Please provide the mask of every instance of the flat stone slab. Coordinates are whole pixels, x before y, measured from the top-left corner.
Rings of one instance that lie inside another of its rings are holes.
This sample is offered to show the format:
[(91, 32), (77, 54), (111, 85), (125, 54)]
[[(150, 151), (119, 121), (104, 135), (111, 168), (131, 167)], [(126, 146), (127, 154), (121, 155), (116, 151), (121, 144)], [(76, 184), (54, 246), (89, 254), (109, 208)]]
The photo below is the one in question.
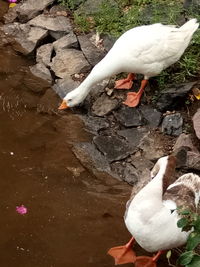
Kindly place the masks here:
[(81, 51), (80, 51), (73, 49), (68, 49), (64, 50), (61, 50), (57, 51), (56, 56), (52, 58), (51, 68), (54, 72), (57, 77), (64, 78), (67, 76), (67, 77), (73, 74), (86, 72), (90, 70), (91, 66), (90, 65), (85, 58)]
[(138, 146), (138, 147), (142, 153), (141, 157), (143, 157), (151, 161), (154, 161), (165, 155), (165, 153), (163, 145), (164, 142), (163, 137), (161, 134), (152, 134), (152, 132), (148, 132), (143, 138)]
[(190, 83), (185, 83), (174, 85), (173, 86), (164, 90), (162, 90), (161, 94), (157, 101), (156, 105), (159, 110), (164, 111), (169, 110), (173, 110), (177, 107), (181, 107), (180, 106), (182, 103), (182, 101), (187, 94), (192, 88), (195, 84), (197, 82), (188, 82)]
[(186, 168), (191, 170), (191, 169), (195, 170), (200, 171), (200, 153), (198, 152), (196, 152), (188, 151), (187, 156)]
[(107, 159), (110, 163), (111, 162), (123, 159), (127, 157), (130, 153), (131, 149), (129, 147), (126, 142), (115, 136), (97, 136), (93, 138), (93, 141), (98, 148)]
[(58, 51), (63, 49), (72, 48), (77, 48), (79, 47), (78, 42), (76, 35), (72, 32), (70, 32), (70, 33), (57, 40), (54, 42), (53, 43), (54, 50), (57, 52)]
[(85, 56), (90, 64), (93, 66), (95, 66), (105, 55), (106, 54), (96, 47), (89, 39), (90, 35), (79, 35), (78, 38), (80, 45), (82, 51)]
[(180, 113), (176, 113), (174, 114), (166, 115), (163, 120), (161, 128), (162, 132), (163, 132), (169, 135), (175, 136), (179, 136), (182, 132), (183, 119)]
[(3, 28), (4, 32), (9, 35), (11, 35), (14, 39), (20, 46), (18, 47), (15, 46), (14, 48), (18, 51), (26, 55), (27, 55), (33, 52), (35, 49), (38, 43), (46, 37), (48, 33), (48, 31), (39, 27), (30, 27), (30, 26), (26, 24), (22, 24), (15, 22), (16, 23), (4, 25)]
[(47, 81), (50, 85), (52, 82), (52, 77), (50, 72), (48, 68), (42, 63), (36, 63), (38, 64), (29, 67), (32, 74), (35, 76)]
[(94, 172), (95, 171), (94, 168), (99, 171), (106, 172), (110, 172), (111, 170), (109, 165), (105, 157), (95, 148), (94, 144), (92, 144), (88, 142), (80, 142), (82, 143), (78, 143), (74, 144), (73, 148), (73, 152), (74, 152), (76, 156), (81, 162), (85, 167), (93, 171)]
[(93, 102), (92, 108), (92, 112), (97, 116), (104, 116), (108, 114), (112, 111), (118, 107), (119, 103), (120, 102), (116, 99), (113, 99), (109, 97), (105, 94), (102, 94), (99, 98), (98, 97), (94, 103)]
[(199, 140), (200, 138), (200, 109), (198, 109), (196, 113), (194, 115), (192, 119), (193, 121), (193, 125), (195, 132), (195, 133)]
[(72, 76), (65, 76), (65, 78), (63, 79), (57, 79), (56, 82), (52, 87), (55, 92), (59, 95), (61, 99), (63, 99), (67, 93), (68, 93), (74, 89), (79, 86), (79, 82), (75, 81), (70, 77)]
[(79, 117), (83, 120), (84, 124), (85, 122), (86, 130), (94, 134), (96, 134), (101, 130), (105, 129), (109, 127), (109, 123), (107, 122), (105, 118), (96, 117), (90, 116), (79, 115)]
[(132, 164), (128, 163), (114, 162), (111, 167), (112, 171), (116, 173), (120, 178), (126, 182), (131, 185), (136, 185), (139, 179), (138, 171), (137, 170)]
[(141, 128), (133, 128), (121, 130), (117, 132), (117, 134), (124, 137), (127, 141), (130, 147), (132, 147), (134, 149), (138, 148), (137, 147), (140, 143), (143, 137), (149, 132), (147, 128), (143, 128), (143, 127)]
[(154, 108), (152, 106), (144, 105), (145, 106), (140, 106), (139, 109), (141, 112), (144, 118), (147, 122), (147, 125), (151, 126), (150, 127), (154, 128), (158, 127), (161, 121), (162, 115), (162, 113), (158, 111)]
[(132, 108), (125, 106), (124, 106), (121, 108), (116, 112), (114, 112), (114, 115), (117, 121), (121, 124), (126, 127), (135, 127), (139, 126), (144, 125), (144, 119), (142, 115), (138, 109), (136, 108)]
[(37, 49), (36, 56), (36, 62), (41, 63), (42, 63), (46, 66), (49, 66), (51, 61), (51, 58), (53, 50), (53, 46), (50, 42), (49, 44), (46, 44), (41, 46)]
[(174, 144), (173, 150), (176, 151), (182, 147), (184, 146), (185, 147), (189, 147), (191, 151), (196, 152), (197, 154), (198, 150), (193, 144), (192, 140), (192, 136), (191, 134), (187, 134), (183, 133), (181, 134), (180, 134), (176, 141), (175, 146)]
[(72, 27), (69, 18), (62, 16), (53, 17), (48, 15), (41, 14), (29, 21), (28, 24), (35, 27), (38, 27), (55, 32), (63, 32), (68, 33), (72, 31)]
[(41, 12), (48, 6), (52, 4), (55, 1), (53, 0), (42, 0), (38, 1), (32, 0), (27, 0), (16, 4), (18, 5), (13, 8), (10, 8), (5, 16), (6, 23), (10, 23), (13, 22), (18, 16), (19, 21), (24, 23), (28, 21), (36, 16)]

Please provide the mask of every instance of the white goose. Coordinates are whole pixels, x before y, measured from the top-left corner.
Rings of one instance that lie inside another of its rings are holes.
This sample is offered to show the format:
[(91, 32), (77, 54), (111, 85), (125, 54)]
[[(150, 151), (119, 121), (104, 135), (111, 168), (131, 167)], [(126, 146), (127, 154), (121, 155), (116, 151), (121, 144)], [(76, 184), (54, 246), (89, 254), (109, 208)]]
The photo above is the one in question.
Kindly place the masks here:
[[(158, 160), (152, 171), (153, 179), (133, 197), (127, 202), (127, 209), (125, 215), (125, 223), (127, 228), (133, 237), (131, 239), (125, 246), (116, 247), (109, 250), (108, 253), (115, 258), (115, 263), (118, 264), (133, 262), (138, 267), (155, 267), (157, 259), (163, 250), (170, 249), (184, 245), (186, 243), (189, 233), (184, 231), (177, 227), (177, 221), (181, 218), (177, 211), (177, 207), (182, 206), (185, 208), (189, 208), (196, 212), (199, 201), (200, 189), (200, 177), (192, 173), (188, 173), (183, 175), (174, 182), (173, 173), (175, 169), (176, 159), (174, 156), (166, 156)], [(144, 249), (149, 252), (153, 252), (158, 251), (155, 257), (147, 257), (143, 256), (137, 257), (132, 249), (132, 245), (135, 240)]]
[(135, 73), (143, 74), (144, 78), (141, 83), (141, 87), (137, 93), (133, 92), (128, 92), (125, 104), (131, 107), (137, 106), (144, 90), (147, 84), (149, 78), (157, 75), (172, 64), (179, 60), (182, 55), (189, 44), (193, 34), (197, 29), (199, 25), (196, 19), (191, 19), (179, 28), (170, 25), (163, 25), (159, 23), (145, 26), (140, 26), (129, 30), (123, 34), (121, 36), (115, 43), (111, 50), (107, 54), (93, 69), (84, 81), (77, 88), (70, 92), (65, 96), (59, 109), (64, 109), (68, 107), (73, 107), (81, 103), (86, 97), (90, 91), (93, 85), (102, 80), (115, 74), (123, 72), (130, 72), (127, 78), (116, 82), (115, 88), (122, 89), (131, 89)]

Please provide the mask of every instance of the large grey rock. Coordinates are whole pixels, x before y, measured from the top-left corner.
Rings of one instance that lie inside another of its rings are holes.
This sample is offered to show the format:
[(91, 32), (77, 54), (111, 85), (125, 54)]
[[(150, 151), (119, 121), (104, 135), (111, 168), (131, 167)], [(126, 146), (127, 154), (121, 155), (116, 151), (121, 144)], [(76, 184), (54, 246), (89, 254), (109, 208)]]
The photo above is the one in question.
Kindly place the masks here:
[(111, 167), (112, 170), (123, 180), (130, 184), (135, 186), (137, 183), (139, 179), (138, 171), (132, 164), (128, 163), (114, 162)]
[(68, 93), (77, 87), (78, 87), (79, 83), (78, 82), (73, 80), (71, 77), (72, 76), (65, 76), (65, 78), (63, 79), (57, 79), (55, 84), (54, 84), (52, 88), (53, 88), (53, 90), (61, 97), (59, 98), (64, 98), (67, 93)]
[(97, 116), (104, 116), (108, 114), (115, 109), (116, 109), (119, 104), (118, 100), (117, 99), (113, 99), (109, 97), (105, 94), (103, 94), (93, 103), (92, 108), (92, 112)]
[(32, 0), (25, 0), (27, 1), (23, 1), (19, 6), (17, 10), (18, 18), (19, 16), (20, 21), (25, 22), (26, 22), (31, 19), (38, 15), (41, 12), (48, 6), (52, 4), (55, 1), (53, 0), (42, 0), (38, 1)]
[(38, 77), (49, 82), (50, 85), (52, 82), (52, 77), (50, 72), (48, 68), (42, 63), (37, 63), (36, 65), (30, 66), (30, 69), (31, 73), (37, 77)]
[(62, 16), (53, 17), (46, 15), (42, 14), (38, 16), (29, 21), (28, 24), (35, 27), (39, 27), (50, 31), (57, 32), (62, 32), (66, 34), (72, 31), (72, 27), (69, 18)]
[(105, 56), (105, 53), (101, 50), (96, 47), (89, 39), (90, 35), (79, 35), (78, 38), (80, 45), (82, 51), (85, 56), (91, 65), (94, 66)]
[(187, 156), (186, 170), (187, 169), (200, 171), (200, 153), (196, 152), (188, 151)]
[(196, 82), (188, 82), (190, 83), (178, 84), (177, 84), (172, 87), (162, 90), (160, 97), (158, 99), (157, 104), (156, 104), (158, 109), (162, 111), (170, 110), (174, 110), (176, 108), (181, 106), (184, 102), (184, 98), (187, 94), (192, 88)]
[(144, 120), (141, 113), (140, 112), (137, 108), (132, 108), (125, 106), (124, 106), (117, 111), (113, 113), (117, 121), (121, 123), (123, 126), (128, 127), (139, 126), (144, 125)]
[(42, 63), (46, 66), (49, 66), (51, 61), (51, 58), (53, 50), (53, 46), (50, 42), (49, 44), (46, 44), (41, 46), (37, 49), (36, 56), (36, 62), (41, 63)]
[[(73, 149), (72, 149), (77, 158), (78, 158), (85, 167), (91, 171), (96, 175), (97, 170), (98, 171), (102, 172), (106, 172), (110, 174), (111, 172), (110, 166), (107, 160), (96, 148), (93, 144), (86, 142), (81, 142), (83, 143), (78, 143), (74, 144)], [(118, 178), (116, 174), (115, 178)], [(114, 173), (111, 174), (114, 176)]]
[(5, 23), (11, 23), (17, 20), (23, 23), (27, 22), (28, 21), (36, 16), (44, 10), (47, 6), (51, 5), (54, 1), (55, 0), (42, 0), (38, 1), (32, 0), (25, 0), (27, 1), (22, 1), (15, 6), (14, 8), (10, 8), (7, 13), (4, 17), (5, 21)]
[(156, 160), (165, 155), (165, 153), (163, 145), (162, 135), (161, 135), (157, 133), (152, 134), (152, 132), (148, 132), (143, 138), (138, 146), (142, 154), (141, 156), (151, 161), (152, 161)]
[(52, 59), (51, 68), (55, 73), (56, 76), (62, 78), (63, 78), (70, 75), (78, 73), (87, 72), (91, 67), (83, 55), (82, 52), (74, 49), (67, 49), (65, 50), (61, 50), (57, 51), (56, 56)]
[(111, 162), (126, 158), (130, 153), (130, 149), (126, 142), (115, 136), (97, 136), (93, 138), (93, 140), (95, 144), (102, 153), (107, 159), (110, 163)]
[(53, 46), (56, 52), (59, 50), (70, 48), (78, 48), (78, 41), (76, 35), (72, 32), (70, 32), (70, 33), (57, 40), (54, 43), (53, 41)]
[(193, 125), (195, 132), (195, 133), (199, 140), (200, 138), (200, 109), (198, 109), (196, 113), (194, 115), (192, 119), (193, 121)]
[(149, 126), (154, 128), (158, 127), (161, 121), (162, 115), (162, 113), (158, 111), (154, 108), (150, 106), (146, 105), (142, 106), (139, 107), (141, 108), (139, 108), (144, 118), (147, 122), (147, 126), (148, 124)]
[(198, 152), (198, 150), (193, 144), (192, 140), (192, 136), (191, 134), (187, 134), (184, 133), (180, 134), (176, 141), (176, 143), (174, 145), (173, 150), (176, 151), (182, 147), (189, 147), (191, 151), (196, 152)]
[(109, 127), (109, 123), (107, 122), (105, 118), (94, 117), (92, 116), (79, 115), (79, 116), (84, 122), (86, 126), (86, 130), (88, 130), (90, 132), (94, 134), (96, 134), (101, 130), (105, 129)]
[(127, 141), (130, 147), (134, 149), (138, 148), (137, 147), (140, 143), (144, 136), (149, 132), (147, 128), (143, 128), (144, 127), (140, 128), (133, 128), (121, 130), (118, 131), (117, 134), (124, 137)]
[(169, 135), (175, 136), (179, 136), (182, 132), (183, 119), (180, 113), (176, 113), (174, 114), (166, 115), (163, 120), (161, 128), (162, 132), (163, 132)]
[(9, 35), (11, 35), (14, 39), (19, 45), (18, 48), (16, 45), (14, 48), (22, 53), (26, 55), (32, 53), (37, 46), (39, 42), (45, 38), (47, 36), (48, 32), (47, 30), (42, 29), (38, 27), (30, 27), (30, 26), (26, 24), (22, 24), (15, 22), (16, 23), (4, 25), (3, 28), (4, 32)]

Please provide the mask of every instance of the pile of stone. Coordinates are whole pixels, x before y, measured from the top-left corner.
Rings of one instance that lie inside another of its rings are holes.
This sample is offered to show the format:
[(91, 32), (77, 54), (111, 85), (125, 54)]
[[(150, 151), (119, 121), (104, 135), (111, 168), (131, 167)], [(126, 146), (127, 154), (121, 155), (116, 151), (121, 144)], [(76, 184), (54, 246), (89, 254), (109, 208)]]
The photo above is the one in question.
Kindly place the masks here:
[[(113, 91), (112, 80), (106, 80), (94, 86), (81, 108), (74, 110), (84, 122), (88, 131), (94, 134), (93, 143), (74, 143), (73, 151), (85, 167), (91, 169), (96, 175), (96, 170), (108, 173), (114, 177), (124, 180), (131, 184), (136, 184), (140, 178), (140, 184), (149, 179), (149, 173), (155, 161), (160, 157), (170, 153), (173, 149), (178, 150), (182, 145), (191, 148), (187, 153), (187, 161), (182, 164), (184, 168), (200, 171), (200, 162), (199, 151), (193, 145), (192, 136), (183, 133), (184, 121), (180, 112), (170, 112), (182, 106), (186, 96), (196, 83), (187, 83), (169, 87), (162, 91), (157, 101), (156, 108), (143, 101), (143, 105), (137, 108), (130, 108), (121, 104), (125, 96), (121, 90)], [(32, 74), (48, 82), (52, 89), (62, 98), (65, 94), (78, 86), (82, 78), (102, 59), (109, 48), (99, 47), (95, 41), (94, 34), (82, 35), (77, 36), (73, 30), (72, 23), (66, 10), (62, 7), (54, 5), (54, 0), (28, 0), (22, 2), (15, 7), (9, 10), (5, 17), (5, 24), (2, 28), (5, 34), (12, 37), (14, 41), (13, 48), (22, 54), (35, 56), (35, 64), (29, 68)], [(197, 138), (200, 138), (200, 113), (199, 109), (193, 118), (194, 127)], [(65, 120), (65, 115), (60, 119)]]

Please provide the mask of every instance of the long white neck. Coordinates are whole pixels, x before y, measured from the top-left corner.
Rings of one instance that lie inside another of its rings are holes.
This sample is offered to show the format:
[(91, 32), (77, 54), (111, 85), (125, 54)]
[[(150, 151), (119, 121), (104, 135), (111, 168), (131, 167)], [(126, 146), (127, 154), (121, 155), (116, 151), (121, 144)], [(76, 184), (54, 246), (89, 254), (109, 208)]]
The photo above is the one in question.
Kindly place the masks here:
[(114, 66), (116, 65), (111, 63), (110, 60), (108, 56), (106, 56), (95, 66), (87, 77), (75, 90), (78, 90), (81, 95), (82, 95), (83, 99), (87, 96), (92, 88), (92, 86), (105, 79), (112, 76), (113, 75), (118, 73), (118, 69)]

